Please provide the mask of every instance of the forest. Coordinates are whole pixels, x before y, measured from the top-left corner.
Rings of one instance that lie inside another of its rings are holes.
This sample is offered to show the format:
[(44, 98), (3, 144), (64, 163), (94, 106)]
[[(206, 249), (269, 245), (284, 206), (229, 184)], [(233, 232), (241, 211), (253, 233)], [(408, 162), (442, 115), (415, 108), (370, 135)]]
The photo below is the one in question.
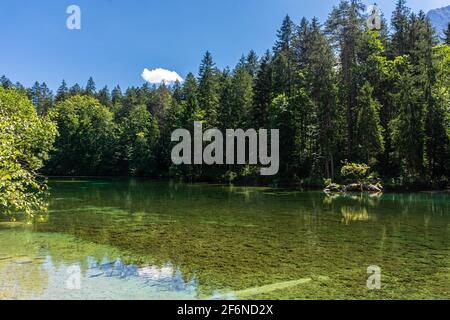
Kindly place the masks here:
[[(340, 181), (343, 162), (364, 163), (391, 188), (446, 188), (450, 183), (450, 24), (445, 39), (440, 39), (423, 12), (413, 13), (404, 0), (398, 0), (390, 22), (383, 19), (381, 30), (367, 30), (364, 5), (358, 0), (342, 0), (331, 12), (326, 22), (304, 18), (296, 24), (288, 15), (283, 20), (274, 46), (259, 58), (253, 50), (243, 56), (234, 68), (218, 69), (209, 50), (204, 55), (197, 75), (190, 72), (182, 83), (123, 88), (98, 88), (91, 77), (84, 87), (78, 84), (69, 87), (65, 80), (54, 94), (46, 84), (37, 82), (29, 89), (3, 76), (0, 81), (1, 126), (0, 170), (3, 207), (7, 207), (7, 190), (34, 188), (44, 188), (39, 182), (41, 174), (47, 176), (125, 176), (226, 183), (259, 184), (287, 186), (322, 187), (325, 180)], [(280, 129), (280, 168), (277, 176), (262, 177), (258, 165), (174, 165), (171, 160), (171, 133), (178, 128), (193, 129), (193, 121), (201, 121), (204, 128)], [(28, 181), (12, 188), (10, 184), (21, 177)], [(27, 128), (40, 128), (24, 132), (18, 129), (18, 123)]]

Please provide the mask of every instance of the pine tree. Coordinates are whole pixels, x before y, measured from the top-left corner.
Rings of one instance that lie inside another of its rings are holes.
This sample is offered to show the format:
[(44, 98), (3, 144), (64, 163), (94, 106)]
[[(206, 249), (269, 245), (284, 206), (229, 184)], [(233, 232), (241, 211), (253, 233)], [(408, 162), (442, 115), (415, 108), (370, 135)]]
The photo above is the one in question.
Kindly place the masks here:
[(272, 99), (272, 56), (268, 50), (261, 60), (254, 84), (254, 95), (251, 116), (252, 121), (255, 128), (268, 128), (268, 114)]
[(53, 95), (52, 93), (45, 83), (40, 84), (39, 82), (36, 82), (30, 90), (30, 96), (33, 103), (39, 115), (46, 115), (48, 111), (49, 111), (53, 104)]
[(95, 96), (96, 92), (96, 85), (92, 77), (90, 77), (87, 82), (87, 84), (85, 90), (85, 94), (91, 96)]
[(444, 31), (445, 38), (443, 39), (445, 44), (450, 45), (450, 23), (449, 21), (447, 29), (445, 30)]
[(406, 5), (406, 0), (398, 0), (396, 4), (396, 8), (392, 14), (391, 23), (393, 31), (391, 42), (391, 49), (393, 57), (406, 54), (409, 52), (409, 48), (408, 35), (410, 26), (409, 23), (409, 19), (411, 11)]
[(253, 78), (255, 77), (258, 70), (259, 64), (259, 60), (258, 56), (254, 50), (251, 50), (248, 54), (246, 58), (246, 66), (247, 70)]
[(274, 55), (272, 67), (273, 67), (273, 75), (274, 91), (278, 94), (286, 93), (289, 97), (292, 92), (292, 88), (294, 80), (294, 53), (293, 48), (295, 33), (295, 25), (289, 16), (286, 16), (283, 21), (281, 27), (277, 33), (277, 40), (273, 48)]
[(358, 83), (355, 73), (355, 69), (357, 65), (357, 44), (362, 32), (362, 27), (364, 19), (362, 14), (364, 7), (359, 0), (341, 0), (339, 6), (335, 7), (329, 17), (327, 23), (327, 32), (331, 37), (331, 41), (339, 51), (340, 55), (341, 72), (340, 77), (340, 100), (346, 111), (346, 120), (347, 132), (346, 136), (347, 144), (347, 159), (353, 159), (354, 155), (354, 143), (356, 112), (356, 98), (358, 94)]
[(277, 32), (277, 40), (273, 48), (274, 53), (277, 54), (283, 52), (287, 52), (291, 50), (292, 44), (294, 37), (295, 25), (291, 19), (289, 15), (287, 15), (284, 19), (281, 27)]
[(423, 177), (424, 172), (425, 150), (425, 102), (421, 86), (422, 80), (420, 76), (415, 74), (414, 66), (407, 60), (399, 65), (398, 70), (400, 76), (398, 80), (399, 88), (399, 93), (396, 99), (396, 103), (397, 113), (396, 118), (392, 121), (393, 141), (397, 156), (400, 162), (402, 171), (402, 177), (412, 182)]
[(60, 102), (63, 101), (69, 97), (69, 90), (68, 88), (65, 80), (62, 80), (62, 82), (60, 86), (57, 91), (55, 99), (56, 102)]
[(376, 155), (382, 152), (384, 148), (382, 134), (382, 128), (380, 124), (379, 111), (380, 106), (378, 102), (373, 99), (373, 89), (369, 83), (370, 82), (366, 82), (361, 89), (358, 98), (358, 108), (357, 129), (358, 133), (357, 138), (360, 151), (366, 164), (372, 165), (376, 164)]
[(220, 88), (219, 84), (218, 71), (213, 60), (211, 53), (208, 50), (203, 57), (199, 71), (199, 100), (200, 106), (205, 116), (205, 126), (213, 127), (217, 124), (217, 120), (219, 104), (220, 94), (219, 90)]
[(246, 65), (238, 64), (230, 76), (228, 71), (224, 72), (221, 78), (221, 82), (223, 85), (219, 116), (220, 127), (224, 129), (239, 128), (248, 128), (252, 127), (251, 122), (251, 111), (253, 99), (253, 78), (249, 72)]
[(0, 86), (6, 89), (11, 88), (13, 85), (11, 81), (4, 75), (0, 78)]
[(117, 106), (122, 103), (123, 95), (120, 86), (117, 86), (112, 90), (111, 94), (112, 98), (112, 102), (113, 106)]
[(75, 84), (71, 87), (69, 91), (71, 97), (72, 96), (78, 95), (82, 94), (83, 90), (79, 84), (77, 83)]
[(100, 102), (101, 104), (105, 106), (110, 110), (111, 110), (112, 106), (112, 102), (111, 95), (107, 86), (105, 86), (96, 94), (97, 98)]
[(324, 176), (328, 178), (334, 178), (335, 160), (337, 149), (337, 145), (341, 130), (338, 115), (336, 96), (336, 76), (334, 70), (336, 63), (333, 50), (325, 35), (322, 31), (318, 21), (315, 17), (310, 24), (306, 19), (302, 19), (298, 33), (299, 45), (297, 50), (298, 60), (305, 77), (306, 86), (312, 101), (313, 109), (306, 112), (309, 114), (309, 126), (307, 135), (310, 137), (311, 153), (314, 154), (313, 167), (313, 175)]
[(197, 81), (195, 77), (191, 72), (186, 77), (186, 79), (183, 85), (182, 92), (183, 111), (181, 116), (182, 118), (180, 122), (183, 127), (187, 129), (192, 127), (194, 121), (201, 121), (205, 116), (200, 108), (198, 98), (199, 95), (198, 90), (198, 85)]

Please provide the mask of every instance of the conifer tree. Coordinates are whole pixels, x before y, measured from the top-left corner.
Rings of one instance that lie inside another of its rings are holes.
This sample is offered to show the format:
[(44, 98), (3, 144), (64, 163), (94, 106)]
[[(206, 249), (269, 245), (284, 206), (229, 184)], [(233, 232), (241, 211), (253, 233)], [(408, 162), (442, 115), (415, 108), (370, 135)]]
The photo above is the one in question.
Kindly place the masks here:
[(340, 4), (332, 10), (327, 22), (327, 31), (330, 36), (332, 42), (339, 52), (341, 69), (340, 76), (340, 103), (344, 106), (346, 115), (346, 121), (347, 159), (353, 159), (354, 155), (354, 142), (356, 114), (356, 98), (358, 94), (358, 84), (355, 72), (357, 64), (357, 44), (362, 32), (362, 28), (364, 19), (362, 14), (364, 7), (359, 0), (341, 0)]
[(96, 85), (92, 77), (90, 77), (87, 82), (87, 84), (85, 90), (85, 94), (90, 96), (94, 96), (96, 93)]
[(62, 82), (56, 93), (55, 102), (60, 102), (68, 98), (69, 96), (69, 90), (67, 86), (67, 84), (65, 80), (62, 80)]
[(46, 115), (51, 108), (53, 104), (53, 95), (51, 91), (45, 83), (40, 84), (39, 82), (36, 82), (30, 90), (31, 99), (39, 115)]
[(398, 0), (394, 12), (392, 13), (391, 24), (393, 32), (391, 43), (391, 49), (393, 57), (403, 55), (408, 53), (409, 49), (408, 35), (409, 31), (409, 19), (411, 11), (406, 5), (406, 0)]
[(358, 97), (358, 111), (357, 126), (358, 134), (357, 136), (360, 152), (365, 162), (370, 165), (376, 164), (376, 155), (382, 152), (384, 148), (382, 134), (382, 129), (379, 118), (379, 111), (380, 105), (373, 97), (373, 89), (369, 83), (365, 82)]
[(217, 122), (219, 104), (220, 94), (220, 87), (219, 82), (218, 71), (213, 60), (211, 53), (207, 51), (204, 56), (201, 63), (199, 73), (199, 101), (200, 107), (204, 113), (206, 122), (204, 126), (211, 127), (216, 126)]
[(83, 90), (79, 84), (77, 83), (75, 84), (71, 87), (69, 91), (71, 97), (72, 96), (78, 95), (82, 94)]
[(272, 99), (272, 57), (269, 51), (267, 51), (261, 60), (259, 68), (257, 72), (256, 77), (254, 84), (254, 95), (251, 114), (251, 119), (255, 128), (267, 128), (268, 122), (268, 114)]
[(446, 30), (444, 30), (444, 37), (445, 35), (444, 40), (443, 38), (445, 44), (450, 45), (450, 22), (449, 22)]
[(105, 86), (96, 94), (97, 98), (100, 102), (101, 104), (105, 106), (110, 110), (111, 110), (112, 106), (112, 102), (111, 95), (107, 86)]

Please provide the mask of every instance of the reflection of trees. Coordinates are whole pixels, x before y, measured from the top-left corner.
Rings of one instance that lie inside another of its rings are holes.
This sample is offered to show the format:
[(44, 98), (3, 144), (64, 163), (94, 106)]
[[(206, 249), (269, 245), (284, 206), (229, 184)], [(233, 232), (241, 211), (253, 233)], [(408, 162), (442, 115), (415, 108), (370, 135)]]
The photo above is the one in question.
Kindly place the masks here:
[(341, 209), (343, 220), (342, 220), (345, 224), (349, 224), (350, 222), (359, 221), (368, 221), (372, 219), (369, 215), (367, 208), (363, 207), (355, 208), (357, 207), (347, 207), (343, 206)]

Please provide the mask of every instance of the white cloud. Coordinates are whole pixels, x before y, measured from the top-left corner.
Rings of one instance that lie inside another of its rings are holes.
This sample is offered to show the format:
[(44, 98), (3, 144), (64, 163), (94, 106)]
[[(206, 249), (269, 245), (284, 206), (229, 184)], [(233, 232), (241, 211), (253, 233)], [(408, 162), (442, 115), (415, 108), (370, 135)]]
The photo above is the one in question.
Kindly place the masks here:
[(162, 84), (160, 83), (172, 84), (178, 81), (182, 82), (184, 80), (174, 71), (170, 71), (165, 69), (159, 68), (152, 70), (145, 68), (142, 74), (142, 78), (147, 82), (148, 82), (152, 84)]

